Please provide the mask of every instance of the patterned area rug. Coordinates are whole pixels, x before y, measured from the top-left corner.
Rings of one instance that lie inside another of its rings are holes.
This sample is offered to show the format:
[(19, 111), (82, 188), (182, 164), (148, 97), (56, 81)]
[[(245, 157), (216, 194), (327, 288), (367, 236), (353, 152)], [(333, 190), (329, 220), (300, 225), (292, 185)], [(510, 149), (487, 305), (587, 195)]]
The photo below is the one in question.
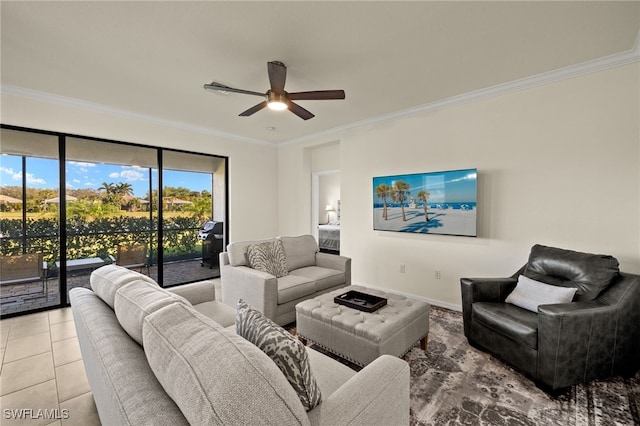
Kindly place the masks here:
[[(417, 345), (403, 357), (411, 366), (411, 425), (447, 425), (556, 425), (560, 426), (599, 425), (640, 425), (640, 372), (632, 379), (615, 378), (574, 386), (561, 395), (551, 396), (536, 387), (532, 381), (491, 355), (471, 347), (464, 336), (461, 313), (432, 306), (430, 317), (430, 329), (428, 349), (425, 353)], [(346, 361), (340, 361), (353, 368), (360, 369)]]
[(471, 347), (464, 336), (461, 313), (432, 307), (430, 318), (430, 333), (427, 353), (415, 346), (404, 358), (411, 366), (411, 420), (414, 425), (564, 425), (640, 425), (640, 373), (632, 379), (613, 378), (574, 386), (564, 393), (554, 397), (537, 388), (532, 381), (491, 355)]

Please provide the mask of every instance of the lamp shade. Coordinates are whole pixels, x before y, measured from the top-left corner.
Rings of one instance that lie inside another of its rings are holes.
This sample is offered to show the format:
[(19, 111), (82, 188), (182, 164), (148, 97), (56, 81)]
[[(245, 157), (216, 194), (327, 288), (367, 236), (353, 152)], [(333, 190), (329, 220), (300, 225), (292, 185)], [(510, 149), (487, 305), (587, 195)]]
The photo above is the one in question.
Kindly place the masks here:
[(325, 208), (325, 211), (333, 211), (335, 210), (333, 206), (334, 205), (328, 204), (327, 204)]

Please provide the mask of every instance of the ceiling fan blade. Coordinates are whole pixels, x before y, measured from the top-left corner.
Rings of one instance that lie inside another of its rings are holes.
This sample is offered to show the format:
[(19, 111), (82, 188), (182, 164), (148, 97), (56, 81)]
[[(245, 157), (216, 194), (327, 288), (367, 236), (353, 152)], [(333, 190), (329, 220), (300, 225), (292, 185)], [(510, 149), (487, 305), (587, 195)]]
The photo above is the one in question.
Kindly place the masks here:
[(326, 100), (341, 99), (345, 99), (345, 94), (344, 90), (323, 90), (321, 91), (310, 91), (302, 92), (288, 93), (288, 98), (291, 100)]
[(266, 100), (248, 109), (240, 114), (238, 115), (241, 116), (250, 116), (267, 106), (267, 102)]
[(289, 110), (304, 120), (306, 120), (310, 119), (314, 117), (314, 114), (313, 114), (304, 108), (297, 104), (293, 102), (289, 102)]
[(272, 92), (283, 93), (286, 79), (286, 66), (282, 63), (278, 61), (272, 61), (268, 63), (268, 74)]
[(233, 88), (220, 84), (221, 83), (212, 82), (212, 83), (203, 85), (204, 89), (216, 91), (221, 92), (229, 92), (245, 94), (251, 95), (262, 96), (266, 96), (265, 93), (261, 93), (257, 92)]

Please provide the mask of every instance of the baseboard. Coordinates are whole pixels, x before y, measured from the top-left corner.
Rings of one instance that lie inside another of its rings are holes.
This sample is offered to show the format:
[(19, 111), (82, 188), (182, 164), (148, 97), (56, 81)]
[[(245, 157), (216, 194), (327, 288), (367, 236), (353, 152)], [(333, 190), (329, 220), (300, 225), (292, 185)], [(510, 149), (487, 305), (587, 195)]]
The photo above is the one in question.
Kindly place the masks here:
[(356, 282), (352, 282), (352, 285), (357, 285), (381, 291), (397, 294), (406, 297), (417, 299), (428, 303), (431, 305), (455, 311), (462, 312), (462, 308), (461, 305), (455, 304), (450, 303), (413, 294), (399, 291), (392, 289), (385, 288), (371, 285), (364, 283)]

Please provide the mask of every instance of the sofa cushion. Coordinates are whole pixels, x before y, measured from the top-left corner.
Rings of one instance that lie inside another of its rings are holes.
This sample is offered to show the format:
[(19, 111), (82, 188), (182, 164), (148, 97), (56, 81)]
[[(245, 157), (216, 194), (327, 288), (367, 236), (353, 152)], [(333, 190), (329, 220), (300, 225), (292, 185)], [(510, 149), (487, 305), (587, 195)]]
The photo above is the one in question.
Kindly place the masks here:
[(510, 304), (498, 302), (477, 302), (472, 304), (472, 320), (477, 322), (492, 330), (526, 347), (533, 349), (537, 349), (537, 341), (538, 315)]
[(270, 239), (261, 240), (245, 241), (239, 241), (230, 243), (227, 247), (228, 256), (230, 265), (235, 267), (238, 266), (248, 266), (249, 264), (247, 254), (248, 247), (253, 244), (271, 241), (276, 241), (275, 237)]
[(282, 373), (269, 357), (251, 343), (189, 307), (175, 302), (146, 317), (143, 329), (144, 350), (152, 370), (167, 393), (175, 402), (191, 425), (255, 425), (269, 422), (273, 424), (309, 424), (308, 418), (296, 394)]
[(224, 327), (233, 326), (235, 327), (235, 309), (219, 301), (214, 300), (198, 304), (193, 306), (195, 310), (213, 320), (217, 323)]
[(309, 411), (320, 403), (321, 397), (319, 388), (312, 374), (306, 349), (303, 344), (285, 330), (240, 299), (237, 306), (236, 325), (237, 333), (255, 345), (271, 358), (281, 370), (297, 394), (305, 410)]
[(250, 268), (266, 272), (278, 278), (288, 275), (287, 262), (282, 245), (281, 240), (274, 240), (265, 242), (252, 244), (248, 246), (247, 251), (248, 265)]
[(304, 297), (314, 294), (316, 291), (316, 283), (312, 279), (294, 274), (290, 274), (277, 280), (278, 291), (277, 296), (277, 304), (280, 305)]
[(133, 281), (138, 280), (146, 281), (157, 286), (157, 284), (154, 280), (147, 276), (120, 266), (114, 264), (101, 267), (93, 271), (90, 276), (90, 284), (93, 291), (108, 305), (113, 309), (114, 305), (116, 291), (121, 287)]
[(516, 286), (512, 292), (506, 297), (505, 302), (515, 305), (533, 312), (537, 313), (539, 305), (566, 303), (571, 302), (576, 292), (576, 288), (556, 286), (543, 283), (533, 280), (522, 275), (520, 275)]
[(619, 275), (619, 263), (613, 256), (584, 253), (563, 249), (538, 245), (533, 245), (524, 273), (529, 278), (549, 284), (567, 287), (572, 287), (577, 289), (575, 300), (580, 301), (586, 301), (593, 300), (613, 282)]
[(308, 266), (314, 266), (316, 263), (316, 254), (318, 251), (318, 246), (315, 238), (311, 235), (301, 235), (303, 236), (289, 237), (282, 237), (280, 238), (282, 242), (286, 257), (289, 271)]
[(142, 336), (143, 322), (146, 316), (167, 305), (178, 302), (188, 306), (192, 306), (186, 299), (142, 280), (136, 280), (125, 285), (118, 289), (115, 296), (115, 313), (118, 320), (122, 327), (138, 344), (143, 345)]
[(321, 394), (326, 395), (331, 395), (335, 392), (349, 380), (356, 375), (356, 371), (335, 359), (309, 347), (306, 347), (308, 357), (311, 370), (320, 390)]
[[(69, 291), (70, 300), (79, 344), (82, 352), (82, 360), (88, 381), (103, 424), (124, 426), (158, 424), (154, 421), (160, 411), (165, 425), (180, 426), (189, 424), (180, 410), (166, 393), (152, 372), (142, 347), (135, 342), (121, 327), (112, 309), (92, 291), (86, 288), (76, 287)], [(84, 424), (79, 412), (73, 411), (80, 425)], [(39, 422), (25, 422), (34, 425)]]
[(345, 284), (345, 272), (333, 269), (315, 266), (309, 266), (293, 270), (290, 274), (306, 278), (315, 281), (315, 291), (321, 291), (336, 286)]

